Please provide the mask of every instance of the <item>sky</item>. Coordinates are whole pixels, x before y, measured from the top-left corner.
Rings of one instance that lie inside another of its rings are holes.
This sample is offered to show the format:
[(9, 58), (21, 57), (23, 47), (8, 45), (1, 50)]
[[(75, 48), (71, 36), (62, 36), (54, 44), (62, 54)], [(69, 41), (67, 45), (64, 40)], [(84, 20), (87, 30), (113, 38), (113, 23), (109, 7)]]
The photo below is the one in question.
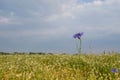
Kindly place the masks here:
[(80, 32), (84, 32), (84, 35), (80, 38), (82, 38), (82, 51), (85, 52), (89, 52), (87, 53), (93, 52), (112, 51), (120, 51), (120, 21), (120, 0), (0, 0), (0, 52), (42, 52), (69, 53), (75, 53), (77, 52), (76, 47), (76, 43), (78, 40), (73, 38), (73, 34)]

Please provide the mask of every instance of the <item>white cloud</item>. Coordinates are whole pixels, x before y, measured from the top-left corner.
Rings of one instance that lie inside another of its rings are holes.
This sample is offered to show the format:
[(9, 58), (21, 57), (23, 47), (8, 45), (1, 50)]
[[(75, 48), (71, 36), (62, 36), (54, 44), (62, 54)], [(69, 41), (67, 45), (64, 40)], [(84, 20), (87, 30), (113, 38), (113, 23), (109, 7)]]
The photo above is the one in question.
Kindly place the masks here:
[(98, 0), (94, 1), (93, 0), (93, 4), (97, 6), (102, 6), (103, 2), (104, 1)]
[(26, 38), (39, 37), (41, 39), (50, 39), (55, 38), (53, 39), (57, 38), (66, 37), (64, 36), (68, 35), (69, 29), (67, 27), (61, 26), (62, 27), (50, 28), (39, 29), (35, 29), (31, 30), (33, 29), (25, 30), (11, 31), (7, 30), (9, 31), (3, 30), (5, 31), (0, 31), (0, 37), (6, 37), (4, 38), (15, 37), (21, 37)]
[(19, 25), (23, 24), (23, 21), (19, 20), (16, 18), (4, 17), (0, 17), (0, 24), (7, 25)]
[[(64, 26), (65, 26), (69, 29), (74, 30), (73, 32), (75, 31), (75, 27), (79, 28), (80, 25), (82, 29), (89, 27), (86, 31), (86, 28), (85, 31), (92, 32), (96, 31), (95, 32), (99, 31), (99, 27), (100, 28), (103, 28), (103, 25), (106, 30), (110, 30), (109, 26), (112, 24), (111, 22), (118, 24), (119, 16), (118, 16), (120, 12), (118, 12), (119, 10), (118, 4), (120, 4), (120, 0), (95, 0), (90, 2), (86, 2), (78, 3), (77, 0), (64, 0), (60, 1), (51, 0), (47, 1), (39, 1), (45, 3), (43, 4), (45, 5), (41, 6), (40, 7), (38, 5), (35, 7), (39, 7), (35, 10), (33, 9), (35, 8), (26, 10), (27, 12), (31, 14), (32, 17), (30, 19), (30, 16), (26, 18), (18, 18), (16, 22), (24, 23), (27, 24), (36, 22), (37, 24), (37, 26), (39, 26), (39, 22), (41, 22), (45, 20), (46, 22), (42, 24), (49, 24), (49, 21), (52, 27), (52, 25), (57, 27), (57, 25)], [(2, 19), (1, 18), (0, 23), (14, 23), (16, 19)], [(10, 15), (13, 16), (17, 15), (18, 14), (12, 11), (11, 10)], [(36, 3), (33, 5), (38, 4), (38, 3), (37, 3)], [(114, 21), (111, 20), (114, 18)], [(40, 19), (41, 17), (42, 15), (42, 19)], [(118, 25), (115, 27), (120, 26)], [(46, 14), (44, 15), (43, 13), (44, 13)], [(42, 26), (45, 27), (47, 26)], [(117, 8), (116, 6), (117, 4)], [(42, 11), (46, 11), (44, 12)], [(113, 24), (112, 26), (114, 26)], [(97, 27), (98, 29), (96, 29)], [(50, 34), (52, 34), (51, 32)], [(114, 30), (115, 32), (115, 29)]]
[(18, 17), (14, 11), (11, 11), (7, 13), (7, 14), (3, 11), (1, 12), (0, 13), (1, 13), (0, 18), (0, 24), (9, 25), (14, 25), (18, 24), (18, 25), (22, 24), (22, 20), (20, 20), (19, 15)]
[[(120, 31), (119, 24), (120, 26), (119, 22), (120, 18), (119, 17), (120, 11), (119, 6), (120, 8), (119, 4), (120, 6), (120, 0), (95, 0), (95, 1), (84, 3), (79, 4), (75, 1), (72, 1), (72, 3), (68, 3), (61, 5), (61, 15), (66, 15), (63, 17), (69, 16), (74, 18), (74, 19), (73, 23), (72, 20), (68, 18), (67, 20), (65, 17), (66, 21), (67, 22), (68, 22), (74, 26), (78, 27), (79, 29), (79, 26), (84, 26), (80, 28), (84, 29), (84, 27), (88, 27), (91, 28), (87, 30), (89, 32), (93, 32), (95, 33), (100, 32), (101, 34), (101, 30), (108, 33), (109, 32), (111, 34), (118, 33)], [(80, 22), (76, 24), (73, 24), (77, 22)], [(58, 20), (59, 22), (62, 20)], [(71, 29), (74, 30), (74, 29), (75, 28)], [(103, 36), (105, 35), (103, 34), (102, 34)], [(86, 32), (86, 28), (85, 30)], [(96, 37), (97, 39), (97, 36)]]
[(62, 16), (66, 17), (70, 17), (71, 19), (75, 19), (75, 16), (69, 12), (66, 12), (62, 14), (64, 15)]
[(6, 18), (0, 18), (0, 24), (6, 24), (10, 23), (10, 19)]
[(57, 20), (60, 16), (55, 14), (54, 14), (50, 16), (46, 19), (44, 20), (49, 22)]

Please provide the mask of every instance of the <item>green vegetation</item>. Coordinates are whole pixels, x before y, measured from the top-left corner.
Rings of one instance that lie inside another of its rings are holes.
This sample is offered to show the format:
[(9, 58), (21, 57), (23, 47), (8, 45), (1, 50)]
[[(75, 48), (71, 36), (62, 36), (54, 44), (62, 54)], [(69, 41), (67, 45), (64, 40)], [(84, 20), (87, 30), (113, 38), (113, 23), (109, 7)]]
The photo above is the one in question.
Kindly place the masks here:
[[(65, 54), (45, 54), (41, 53), (42, 55), (37, 54), (35, 55), (34, 56), (32, 52), (31, 55), (27, 54), (23, 54), (19, 55), (20, 54), (4, 55), (0, 55), (0, 80), (120, 80), (120, 54), (115, 53), (109, 54), (98, 54), (100, 55), (90, 54), (73, 55)], [(116, 69), (118, 70), (117, 72), (113, 72), (112, 69)]]

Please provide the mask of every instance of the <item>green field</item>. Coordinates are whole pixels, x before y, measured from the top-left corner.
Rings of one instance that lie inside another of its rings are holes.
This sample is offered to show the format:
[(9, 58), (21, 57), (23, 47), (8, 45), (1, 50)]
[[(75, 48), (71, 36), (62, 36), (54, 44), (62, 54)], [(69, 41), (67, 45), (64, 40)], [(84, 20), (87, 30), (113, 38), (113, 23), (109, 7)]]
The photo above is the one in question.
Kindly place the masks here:
[[(100, 55), (90, 54), (72, 55), (68, 54), (64, 55), (60, 54), (55, 54), (51, 55), (49, 54), (43, 55), (37, 55), (39, 54), (33, 55), (24, 54), (22, 55), (17, 54), (15, 55), (0, 55), (0, 80), (120, 80), (120, 54), (116, 53), (111, 53), (113, 54), (98, 54)], [(117, 69), (117, 72), (112, 72), (112, 69)]]

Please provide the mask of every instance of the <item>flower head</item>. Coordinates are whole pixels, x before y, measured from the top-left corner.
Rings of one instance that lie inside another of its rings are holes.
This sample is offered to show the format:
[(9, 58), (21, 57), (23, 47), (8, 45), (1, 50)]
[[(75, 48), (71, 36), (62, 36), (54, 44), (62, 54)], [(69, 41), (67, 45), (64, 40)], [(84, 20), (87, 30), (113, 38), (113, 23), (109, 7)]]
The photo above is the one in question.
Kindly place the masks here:
[(111, 71), (114, 73), (118, 73), (118, 69), (117, 68), (113, 68)]
[(83, 34), (83, 32), (78, 32), (80, 33), (77, 33), (72, 37), (76, 38), (80, 39), (80, 38)]

